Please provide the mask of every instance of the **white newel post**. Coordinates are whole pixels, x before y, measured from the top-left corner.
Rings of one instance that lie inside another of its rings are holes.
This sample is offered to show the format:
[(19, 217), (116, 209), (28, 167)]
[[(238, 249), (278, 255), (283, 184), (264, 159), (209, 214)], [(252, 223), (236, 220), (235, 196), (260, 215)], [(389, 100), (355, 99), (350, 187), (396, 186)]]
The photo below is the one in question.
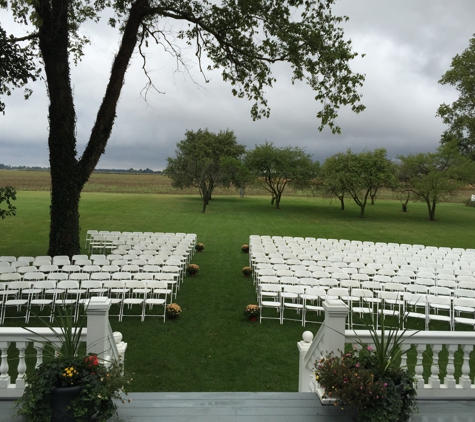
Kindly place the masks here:
[(299, 352), (299, 392), (309, 392), (310, 390), (309, 385), (311, 376), (313, 378), (313, 371), (307, 368), (307, 366), (305, 363), (305, 357), (310, 347), (312, 341), (314, 337), (310, 331), (305, 331), (302, 336), (302, 341), (297, 343)]
[(327, 300), (322, 304), (325, 311), (325, 316), (324, 325), (325, 329), (324, 344), (324, 353), (332, 353), (339, 354), (340, 351), (344, 351), (345, 343), (345, 339), (346, 319), (348, 315), (348, 307), (340, 300)]
[(348, 315), (348, 309), (344, 303), (340, 300), (328, 300), (323, 303), (323, 307), (325, 312), (325, 320), (314, 338), (310, 331), (303, 332), (303, 340), (297, 343), (299, 352), (299, 392), (306, 392), (318, 390), (318, 385), (315, 385), (314, 374), (313, 370), (315, 361), (321, 358), (321, 356), (331, 352), (338, 354), (340, 350), (344, 350), (345, 344), (345, 335), (346, 319)]
[(92, 297), (87, 308), (87, 353), (95, 353), (101, 360), (107, 355), (112, 343), (114, 343), (114, 339), (110, 339), (109, 320), (109, 311), (111, 304), (111, 300), (106, 297)]

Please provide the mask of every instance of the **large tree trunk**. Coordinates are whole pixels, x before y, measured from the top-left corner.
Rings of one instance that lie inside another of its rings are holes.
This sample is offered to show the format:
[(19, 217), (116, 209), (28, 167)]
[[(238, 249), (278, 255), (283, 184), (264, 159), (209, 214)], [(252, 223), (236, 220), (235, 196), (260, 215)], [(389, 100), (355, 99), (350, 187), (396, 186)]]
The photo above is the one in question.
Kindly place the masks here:
[(434, 199), (432, 202), (428, 201), (427, 202), (429, 214), (430, 221), (435, 221), (436, 202)]
[(76, 118), (70, 81), (70, 73), (68, 53), (68, 2), (63, 2), (62, 8), (56, 0), (51, 3), (43, 0), (40, 15), (43, 21), (39, 29), (39, 43), (44, 63), (50, 101), (49, 110), (49, 133), (48, 142), (50, 154), (51, 182), (51, 211), (49, 255), (71, 255), (80, 253), (79, 232), (79, 197), (82, 186), (78, 180), (76, 154), (75, 122)]
[(86, 148), (80, 160), (76, 159), (76, 118), (70, 79), (69, 56), (68, 52), (69, 36), (68, 13), (71, 6), (69, 0), (40, 0), (35, 3), (36, 10), (42, 21), (39, 31), (39, 45), (44, 63), (50, 103), (49, 110), (49, 135), (48, 139), (51, 174), (51, 213), (49, 255), (72, 255), (80, 253), (79, 228), (79, 200), (81, 191), (104, 151), (112, 130), (118, 101), (124, 81), (125, 74), (137, 41), (137, 33), (148, 4), (146, 0), (137, 0), (131, 7), (129, 18), (123, 32), (122, 42), (113, 64), (108, 85)]
[(344, 197), (345, 196), (338, 196), (339, 201), (340, 199), (341, 208), (339, 209), (344, 210), (345, 210)]
[(374, 205), (375, 203), (375, 198), (377, 194), (378, 190), (378, 188), (374, 188), (376, 189), (370, 191), (371, 205)]

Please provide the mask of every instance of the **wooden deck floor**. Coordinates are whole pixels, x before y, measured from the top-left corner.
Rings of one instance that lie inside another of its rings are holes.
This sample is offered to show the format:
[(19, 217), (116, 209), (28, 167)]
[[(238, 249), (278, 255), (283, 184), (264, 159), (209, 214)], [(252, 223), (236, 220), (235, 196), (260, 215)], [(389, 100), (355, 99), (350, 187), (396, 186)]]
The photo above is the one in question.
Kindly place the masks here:
[[(119, 421), (125, 422), (258, 422), (350, 422), (352, 417), (335, 406), (322, 406), (316, 396), (311, 393), (133, 393), (128, 396), (132, 399), (132, 403), (120, 404), (119, 409)], [(419, 403), (420, 412), (413, 416), (413, 422), (475, 422), (475, 402), (445, 401), (425, 401)], [(14, 401), (0, 401), (0, 422), (21, 422), (22, 418), (13, 416), (14, 412)]]

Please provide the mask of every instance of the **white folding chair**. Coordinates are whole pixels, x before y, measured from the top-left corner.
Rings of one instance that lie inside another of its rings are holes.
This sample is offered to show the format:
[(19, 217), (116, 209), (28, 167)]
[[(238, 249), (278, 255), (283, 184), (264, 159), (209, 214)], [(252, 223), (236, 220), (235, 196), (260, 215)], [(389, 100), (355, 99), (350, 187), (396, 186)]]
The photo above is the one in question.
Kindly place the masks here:
[[(125, 286), (126, 290), (122, 304), (122, 307), (119, 318), (121, 322), (124, 316), (139, 316), (143, 322), (145, 315), (145, 303), (147, 295), (150, 290), (147, 286), (145, 281), (141, 280), (125, 280)], [(140, 308), (140, 314), (130, 314), (125, 310), (131, 310), (134, 306)]]
[[(258, 298), (260, 310), (260, 323), (264, 319), (277, 319), (282, 325), (282, 306), (281, 293), (282, 287), (277, 284), (261, 284), (259, 287), (259, 294)], [(264, 316), (264, 308), (270, 308), (276, 310), (278, 316)]]
[(453, 327), (452, 304), (452, 300), (450, 296), (439, 295), (435, 295), (427, 294), (427, 330), (429, 329), (429, 325), (431, 321), (443, 321), (448, 323), (450, 329), (454, 328)]
[(475, 298), (461, 297), (455, 297), (453, 300), (453, 313), (454, 311), (453, 320), (453, 331), (456, 324), (464, 324), (473, 326), (475, 330)]
[[(282, 304), (281, 321), (282, 324), (284, 320), (293, 320), (300, 321), (303, 327), (303, 307), (304, 309), (303, 299), (301, 299), (301, 295), (304, 294), (305, 290), (303, 286), (295, 285), (283, 285), (281, 293)], [(289, 309), (295, 311), (299, 318), (293, 317), (293, 318), (285, 316), (285, 309)]]
[[(150, 291), (145, 301), (144, 306), (144, 318), (147, 316), (155, 316), (163, 319), (165, 323), (166, 310), (166, 306), (168, 301), (168, 297), (171, 297), (171, 292), (166, 281), (156, 280), (147, 280), (146, 283), (147, 287)], [(162, 313), (155, 314), (151, 314), (151, 312), (154, 306), (162, 307)], [(150, 313), (147, 312), (147, 308), (150, 312)]]
[(303, 299), (302, 322), (304, 327), (308, 323), (316, 323), (320, 324), (323, 322), (319, 320), (314, 320), (308, 319), (308, 312), (315, 312), (319, 317), (324, 310), (322, 303), (325, 299), (326, 295), (325, 289), (318, 287), (307, 287), (304, 293), (299, 296)]

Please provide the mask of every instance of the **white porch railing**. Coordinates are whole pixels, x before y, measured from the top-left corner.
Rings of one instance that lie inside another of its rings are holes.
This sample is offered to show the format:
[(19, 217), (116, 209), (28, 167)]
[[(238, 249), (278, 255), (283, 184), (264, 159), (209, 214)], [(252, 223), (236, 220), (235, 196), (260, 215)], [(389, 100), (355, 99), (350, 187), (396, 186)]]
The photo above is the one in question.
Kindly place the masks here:
[[(475, 385), (470, 378), (470, 353), (474, 350), (475, 340), (475, 332), (422, 331), (415, 334), (411, 332), (405, 332), (405, 345), (416, 349), (416, 360), (415, 365), (408, 365), (409, 369), (415, 372), (418, 399), (456, 399), (460, 400), (475, 399)], [(331, 352), (338, 354), (344, 350), (346, 342), (355, 344), (358, 337), (366, 344), (374, 346), (369, 330), (345, 330), (345, 322), (348, 312), (347, 307), (339, 300), (327, 300), (323, 305), (325, 312), (325, 320), (314, 338), (310, 331), (303, 332), (302, 341), (298, 342), (298, 347), (300, 355), (299, 368), (299, 392), (316, 392), (324, 405), (333, 401), (322, 397), (324, 392), (316, 381), (313, 370), (316, 361)], [(439, 368), (439, 355), (445, 346), (448, 355), (446, 368)], [(427, 347), (431, 348), (433, 354), (432, 359), (423, 361)], [(430, 366), (430, 375), (424, 379), (424, 366)], [(402, 361), (403, 367), (408, 363), (405, 355)], [(443, 379), (440, 374), (441, 369), (447, 373)], [(454, 356), (459, 350), (462, 356)], [(455, 378), (456, 369), (460, 376)]]
[[(33, 344), (36, 351), (36, 362), (35, 367), (41, 364), (43, 359), (43, 351), (46, 339), (52, 343), (60, 344), (54, 333), (47, 327), (30, 327), (37, 335), (20, 327), (0, 327), (0, 348), (1, 352), (0, 365), (0, 398), (16, 398), (22, 396), (25, 386), (25, 374), (27, 370), (26, 349), (29, 344)], [(96, 353), (100, 359), (106, 362), (113, 360), (123, 360), (127, 346), (122, 340), (122, 336), (120, 332), (112, 333), (109, 321), (109, 310), (111, 302), (107, 297), (92, 297), (87, 309), (87, 327), (82, 330), (81, 340), (86, 343), (87, 353)], [(18, 358), (17, 377), (13, 380), (9, 373), (9, 363), (8, 350), (11, 344), (15, 344), (18, 353), (14, 355)], [(60, 328), (54, 328), (59, 332)]]

